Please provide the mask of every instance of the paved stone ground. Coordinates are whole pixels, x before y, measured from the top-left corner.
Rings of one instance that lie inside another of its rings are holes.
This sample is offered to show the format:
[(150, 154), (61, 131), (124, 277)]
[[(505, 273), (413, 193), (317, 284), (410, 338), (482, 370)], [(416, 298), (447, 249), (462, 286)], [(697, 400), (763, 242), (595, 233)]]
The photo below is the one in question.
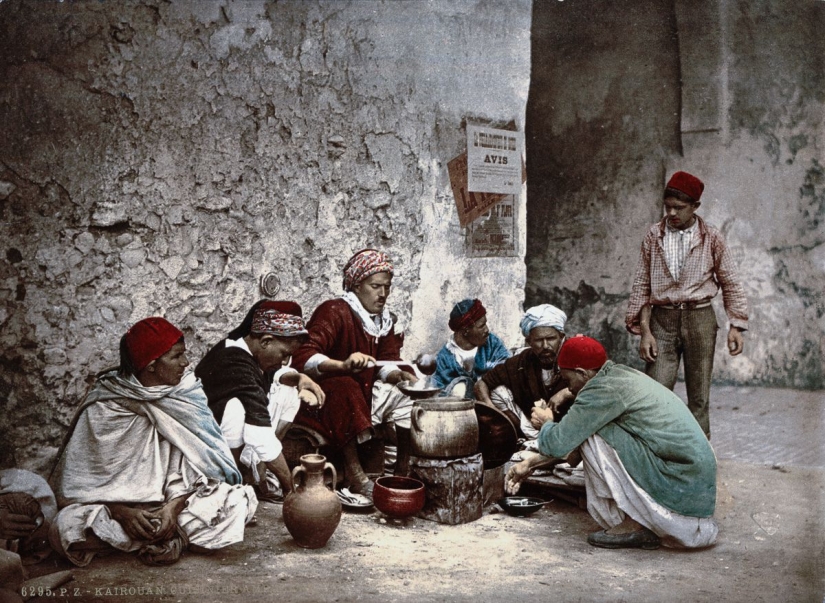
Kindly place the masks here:
[[(745, 462), (771, 465), (825, 468), (825, 391), (803, 391), (783, 389), (718, 386), (711, 389), (711, 423), (712, 443), (719, 459), (729, 459)], [(686, 401), (684, 383), (679, 383), (674, 390)]]

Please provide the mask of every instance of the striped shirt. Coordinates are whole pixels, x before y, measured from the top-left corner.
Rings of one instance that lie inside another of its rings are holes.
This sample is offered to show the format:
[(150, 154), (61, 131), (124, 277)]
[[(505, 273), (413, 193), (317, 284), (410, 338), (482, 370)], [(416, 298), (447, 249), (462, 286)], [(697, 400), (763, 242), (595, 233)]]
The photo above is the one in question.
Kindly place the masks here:
[(672, 276), (678, 282), (682, 268), (690, 250), (693, 235), (697, 229), (698, 220), (695, 220), (692, 226), (684, 230), (674, 229), (667, 225), (662, 243), (666, 262)]
[(667, 229), (666, 218), (651, 226), (643, 242), (625, 319), (627, 329), (634, 334), (640, 334), (640, 311), (646, 305), (662, 305), (708, 301), (714, 297), (721, 287), (724, 307), (731, 325), (746, 330), (748, 326), (748, 306), (743, 287), (739, 281), (732, 256), (723, 236), (719, 230), (705, 223), (703, 219), (696, 215), (695, 232), (691, 239), (688, 253), (677, 276), (673, 275), (666, 258), (664, 242)]

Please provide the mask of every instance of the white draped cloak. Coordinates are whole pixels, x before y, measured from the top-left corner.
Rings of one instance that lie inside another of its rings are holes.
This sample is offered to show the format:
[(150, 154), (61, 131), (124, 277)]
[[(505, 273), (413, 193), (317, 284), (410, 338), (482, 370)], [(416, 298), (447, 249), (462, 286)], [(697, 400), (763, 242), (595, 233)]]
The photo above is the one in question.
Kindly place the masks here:
[(105, 503), (164, 503), (193, 491), (177, 521), (192, 543), (215, 549), (243, 540), (243, 528), (258, 506), (252, 488), (240, 485), (240, 476), (228, 447), (209, 409), (199, 380), (188, 372), (177, 386), (144, 387), (134, 377), (122, 378), (113, 371), (100, 377), (81, 406), (74, 430), (59, 461), (55, 487), (58, 503), (62, 508), (55, 521), (60, 549), (77, 565), (87, 565), (94, 554), (87, 552), (78, 555), (68, 549), (71, 544), (84, 541), (88, 528), (113, 547), (126, 551), (137, 550), (146, 543), (133, 541), (111, 516)]

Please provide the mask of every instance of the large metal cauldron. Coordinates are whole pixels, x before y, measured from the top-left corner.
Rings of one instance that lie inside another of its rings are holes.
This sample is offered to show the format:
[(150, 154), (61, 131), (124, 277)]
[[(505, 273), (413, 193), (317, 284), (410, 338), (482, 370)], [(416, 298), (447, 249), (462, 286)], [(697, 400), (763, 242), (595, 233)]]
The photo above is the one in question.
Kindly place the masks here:
[(457, 398), (436, 398), (416, 401), (413, 405), (411, 416), (411, 450), (413, 455), (428, 458), (453, 458), (473, 455), (478, 452), (479, 430), (474, 401)]

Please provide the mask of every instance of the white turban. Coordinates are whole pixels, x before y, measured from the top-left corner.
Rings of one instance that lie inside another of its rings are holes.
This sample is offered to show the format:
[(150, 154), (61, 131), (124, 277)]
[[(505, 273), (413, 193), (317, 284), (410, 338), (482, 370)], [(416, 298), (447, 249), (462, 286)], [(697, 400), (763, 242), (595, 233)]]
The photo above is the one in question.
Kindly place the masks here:
[(542, 304), (530, 308), (526, 311), (520, 323), (520, 327), (522, 332), (525, 337), (529, 336), (531, 330), (538, 327), (551, 327), (563, 333), (567, 317), (563, 311), (552, 305), (548, 304)]

